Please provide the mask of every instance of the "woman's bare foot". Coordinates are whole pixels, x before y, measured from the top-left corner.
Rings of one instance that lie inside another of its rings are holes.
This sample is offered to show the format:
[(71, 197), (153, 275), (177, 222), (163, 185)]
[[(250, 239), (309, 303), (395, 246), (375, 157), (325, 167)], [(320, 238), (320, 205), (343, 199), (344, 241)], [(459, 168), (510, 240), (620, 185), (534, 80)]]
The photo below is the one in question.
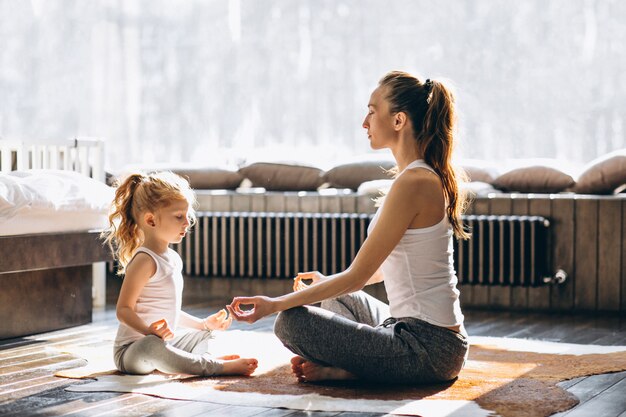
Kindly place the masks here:
[[(225, 375), (243, 375), (248, 376), (252, 374), (256, 369), (258, 365), (257, 359), (251, 358), (241, 358), (237, 355), (229, 355), (219, 359), (224, 360), (222, 374)], [(224, 359), (228, 357), (236, 357), (232, 359)]]
[(302, 364), (306, 362), (307, 361), (303, 358), (299, 356), (296, 356), (291, 359), (292, 371), (295, 375), (300, 383), (305, 381), (303, 379)]
[(355, 376), (347, 371), (340, 368), (330, 367), (323, 366), (307, 360), (299, 356), (291, 358), (292, 370), (299, 382), (306, 382), (332, 380), (352, 380), (357, 378)]

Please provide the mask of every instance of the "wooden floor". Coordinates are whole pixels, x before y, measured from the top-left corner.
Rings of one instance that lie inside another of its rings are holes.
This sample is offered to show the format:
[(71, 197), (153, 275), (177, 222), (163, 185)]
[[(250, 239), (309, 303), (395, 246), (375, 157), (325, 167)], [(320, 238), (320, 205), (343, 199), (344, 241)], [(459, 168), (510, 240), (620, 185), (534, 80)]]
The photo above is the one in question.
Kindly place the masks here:
[[(355, 416), (368, 417), (381, 415), (370, 413), (303, 412), (291, 410), (254, 407), (228, 406), (216, 404), (163, 399), (136, 394), (102, 393), (68, 393), (64, 388), (78, 381), (52, 376), (55, 371), (81, 366), (83, 362), (68, 355), (59, 354), (49, 348), (57, 345), (80, 344), (85, 345), (98, 344), (104, 334), (115, 330), (114, 297), (110, 295), (107, 307), (95, 312), (93, 324), (22, 338), (0, 341), (0, 416), (58, 416), (63, 415), (86, 416), (140, 416), (147, 415), (170, 416), (256, 416), (260, 417), (305, 416), (323, 417), (330, 416)], [(626, 345), (626, 319), (615, 316), (555, 315), (475, 311), (465, 311), (467, 329), (471, 335), (528, 338), (573, 343), (609, 345)], [(585, 416), (608, 417), (615, 416), (626, 417), (626, 372), (599, 375), (563, 382), (561, 386), (579, 397), (581, 402), (577, 407), (558, 416), (577, 417)], [(185, 295), (185, 311), (201, 316), (216, 311), (224, 305), (224, 299), (205, 297), (194, 285)], [(272, 328), (273, 316), (251, 325), (235, 323), (232, 328), (267, 330)]]

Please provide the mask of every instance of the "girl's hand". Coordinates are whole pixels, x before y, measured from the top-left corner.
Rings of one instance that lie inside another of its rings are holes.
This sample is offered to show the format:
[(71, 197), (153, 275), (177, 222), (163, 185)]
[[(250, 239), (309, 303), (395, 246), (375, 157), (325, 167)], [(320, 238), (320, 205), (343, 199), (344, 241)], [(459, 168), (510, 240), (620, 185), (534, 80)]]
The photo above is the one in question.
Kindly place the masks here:
[(159, 337), (165, 341), (171, 340), (174, 336), (173, 332), (171, 331), (167, 322), (164, 318), (149, 325), (150, 334), (153, 334)]
[(230, 326), (233, 319), (231, 315), (230, 318), (226, 309), (221, 309), (220, 311), (207, 317), (203, 321), (203, 325), (205, 330), (227, 330)]
[[(299, 273), (294, 279), (293, 290), (295, 292), (308, 288), (308, 287), (328, 278), (317, 271), (312, 271), (310, 272)], [(302, 281), (305, 280), (312, 280), (312, 284), (307, 284)]]
[[(275, 301), (271, 298), (264, 296), (255, 296), (253, 297), (235, 297), (230, 305), (226, 306), (232, 316), (238, 321), (242, 321), (250, 323), (253, 323), (261, 318), (266, 316), (275, 312)], [(248, 309), (242, 310), (240, 306), (252, 306)]]

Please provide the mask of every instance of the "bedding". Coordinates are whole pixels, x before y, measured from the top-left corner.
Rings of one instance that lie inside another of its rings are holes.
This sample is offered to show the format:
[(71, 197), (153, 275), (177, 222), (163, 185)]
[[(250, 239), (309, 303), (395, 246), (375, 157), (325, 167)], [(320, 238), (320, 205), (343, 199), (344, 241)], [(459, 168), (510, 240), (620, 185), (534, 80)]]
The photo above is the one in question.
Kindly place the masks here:
[(114, 196), (114, 189), (101, 182), (72, 171), (47, 170), (36, 170), (16, 171), (0, 174), (0, 236), (4, 236), (35, 233), (47, 233), (97, 229), (106, 227), (109, 206)]
[(15, 167), (5, 163), (0, 178), (0, 317), (11, 317), (0, 326), (0, 339), (12, 338), (85, 324), (91, 321), (93, 306), (103, 306), (105, 298), (105, 262), (111, 259), (110, 251), (101, 243), (100, 230), (107, 225), (108, 208), (115, 191), (104, 184), (103, 157), (104, 140), (77, 138), (64, 143), (52, 145), (0, 140), (0, 158), (5, 162), (8, 156), (16, 158), (18, 171), (9, 171)]

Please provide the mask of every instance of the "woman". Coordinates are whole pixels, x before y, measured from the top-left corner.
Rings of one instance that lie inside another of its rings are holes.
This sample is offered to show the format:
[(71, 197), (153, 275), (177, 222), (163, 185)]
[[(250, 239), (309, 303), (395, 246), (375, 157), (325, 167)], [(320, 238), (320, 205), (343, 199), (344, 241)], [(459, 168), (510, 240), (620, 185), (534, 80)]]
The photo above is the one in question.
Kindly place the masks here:
[[(235, 319), (250, 322), (279, 311), (274, 330), (284, 345), (298, 355), (292, 359), (292, 369), (299, 381), (358, 379), (389, 383), (423, 383), (447, 381), (457, 377), (468, 354), (467, 335), (464, 328), (454, 270), (452, 237), (468, 238), (460, 219), (465, 200), (459, 191), (457, 177), (451, 165), (455, 131), (454, 96), (444, 82), (419, 79), (407, 73), (394, 71), (385, 75), (371, 95), (364, 126), (373, 149), (390, 148), (397, 163), (398, 173), (369, 227), (368, 236), (349, 268), (327, 278), (316, 272), (298, 275), (294, 288), (298, 291), (278, 297), (235, 297), (228, 308)], [(360, 291), (366, 285), (384, 280), (389, 306)], [(302, 285), (302, 279), (314, 279), (311, 286)], [(308, 305), (321, 301), (321, 308)]]

